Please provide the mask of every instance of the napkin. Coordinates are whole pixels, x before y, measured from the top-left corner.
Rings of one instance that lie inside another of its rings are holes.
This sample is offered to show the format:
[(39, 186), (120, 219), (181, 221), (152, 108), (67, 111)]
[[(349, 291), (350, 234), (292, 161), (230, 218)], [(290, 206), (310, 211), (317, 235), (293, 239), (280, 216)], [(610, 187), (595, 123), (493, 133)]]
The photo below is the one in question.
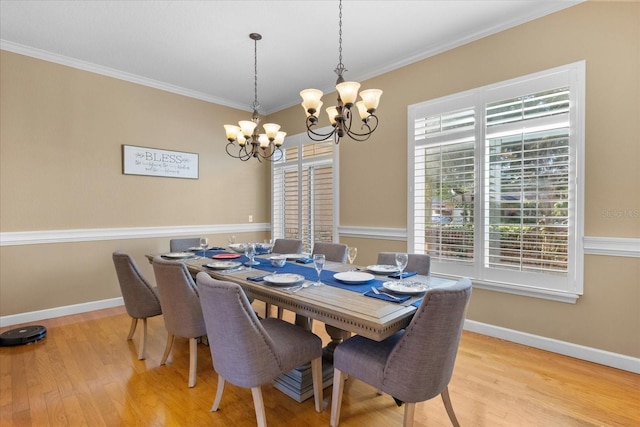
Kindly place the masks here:
[[(402, 278), (405, 278), (413, 276), (417, 274), (417, 272), (412, 272), (406, 271), (402, 273)], [(398, 272), (391, 274), (387, 277), (399, 279), (400, 277)]]
[(300, 259), (297, 259), (295, 262), (303, 264), (308, 264), (313, 262), (314, 261), (310, 258), (304, 258)]
[(251, 276), (247, 277), (247, 280), (258, 282), (263, 281), (265, 276), (267, 275), (264, 275), (260, 276)]
[(376, 294), (372, 291), (368, 291), (363, 294), (366, 296), (371, 297), (383, 300), (390, 302), (399, 303), (403, 302), (411, 298), (411, 296), (407, 295), (394, 295), (398, 298), (397, 300), (383, 294)]

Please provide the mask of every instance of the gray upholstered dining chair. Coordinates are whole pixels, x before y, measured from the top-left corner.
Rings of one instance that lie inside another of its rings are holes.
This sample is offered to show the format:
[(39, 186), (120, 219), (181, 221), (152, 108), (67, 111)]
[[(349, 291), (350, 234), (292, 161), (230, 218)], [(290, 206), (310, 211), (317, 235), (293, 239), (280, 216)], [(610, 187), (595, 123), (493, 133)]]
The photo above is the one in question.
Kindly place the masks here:
[(429, 289), (407, 328), (380, 342), (375, 341), (359, 336), (355, 336), (341, 343), (334, 352), (334, 373), (331, 415), (331, 426), (335, 427), (339, 424), (340, 410), (345, 376), (357, 378), (394, 397), (398, 405), (405, 404), (404, 417), (404, 427), (412, 426), (416, 403), (428, 400), (440, 394), (449, 418), (454, 426), (459, 426), (449, 396), (448, 387), (452, 374), (463, 326), (466, 310), (471, 294), (471, 281), (464, 277), (452, 286)]
[(135, 332), (139, 319), (143, 319), (143, 324), (138, 351), (138, 359), (145, 359), (145, 353), (147, 334), (147, 318), (157, 316), (162, 314), (162, 310), (156, 288), (151, 285), (144, 277), (132, 257), (124, 252), (118, 250), (113, 252), (112, 256), (126, 310), (128, 314), (132, 319), (131, 325), (127, 340), (131, 340)]
[(302, 252), (302, 241), (293, 239), (276, 239), (273, 246), (272, 253), (281, 254), (287, 254), (292, 253), (296, 254)]
[(178, 252), (185, 251), (191, 248), (196, 247), (200, 247), (200, 237), (196, 238), (178, 238), (170, 240), (170, 252)]
[[(426, 254), (408, 254), (408, 262), (404, 271), (414, 271), (421, 275), (428, 275), (430, 270), (430, 256)], [(377, 264), (386, 265), (396, 265), (395, 258), (396, 252), (380, 252), (378, 255)]]
[(206, 328), (203, 317), (198, 294), (195, 283), (183, 262), (163, 260), (159, 255), (153, 258), (153, 267), (163, 312), (165, 325), (168, 335), (164, 353), (160, 365), (165, 365), (173, 345), (175, 336), (189, 338), (190, 360), (188, 386), (193, 387), (196, 383), (197, 359), (197, 349), (198, 339), (206, 335)]
[(312, 251), (312, 255), (319, 254), (324, 254), (326, 261), (330, 261), (337, 262), (346, 263), (347, 259), (348, 252), (348, 248), (345, 244), (322, 242), (315, 242)]
[(223, 394), (225, 381), (237, 386), (251, 388), (258, 426), (266, 426), (265, 408), (262, 396), (261, 385), (269, 383), (281, 375), (307, 363), (311, 362), (315, 406), (316, 412), (321, 412), (323, 399), (322, 376), (322, 343), (320, 338), (311, 332), (279, 319), (271, 318), (261, 320), (257, 317), (240, 285), (230, 282), (213, 279), (207, 273), (201, 272), (196, 276), (214, 369), (218, 374), (217, 391), (211, 411), (217, 411)]

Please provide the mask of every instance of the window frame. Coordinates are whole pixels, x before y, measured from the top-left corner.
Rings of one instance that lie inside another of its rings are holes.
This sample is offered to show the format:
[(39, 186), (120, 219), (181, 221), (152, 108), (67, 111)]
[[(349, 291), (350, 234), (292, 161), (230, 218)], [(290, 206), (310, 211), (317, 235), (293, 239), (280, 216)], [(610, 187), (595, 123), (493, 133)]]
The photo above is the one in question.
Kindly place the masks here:
[[(408, 251), (413, 252), (416, 244), (415, 236), (421, 223), (415, 219), (416, 208), (415, 191), (416, 168), (415, 161), (416, 147), (431, 145), (416, 138), (416, 120), (424, 119), (431, 116), (469, 108), (475, 108), (476, 125), (472, 132), (475, 138), (474, 227), (474, 260), (471, 266), (465, 266), (460, 263), (431, 261), (433, 275), (448, 277), (471, 277), (475, 287), (572, 303), (583, 294), (584, 238), (584, 183), (585, 95), (586, 88), (585, 60), (569, 64), (463, 92), (408, 106), (408, 166), (407, 221)], [(486, 201), (485, 182), (486, 153), (488, 141), (485, 114), (487, 105), (493, 102), (551, 89), (562, 85), (569, 86), (569, 191), (570, 201), (568, 247), (568, 269), (565, 284), (548, 287), (533, 280), (548, 277), (545, 273), (525, 278), (528, 273), (520, 272), (505, 274), (492, 272), (484, 266), (485, 250), (485, 205)]]
[[(306, 133), (302, 133), (288, 136), (282, 146), (283, 151), (292, 147), (298, 147), (299, 153), (296, 160), (282, 162), (276, 161), (271, 162), (271, 218), (272, 230), (272, 239), (285, 238), (280, 232), (280, 227), (274, 227), (277, 209), (275, 205), (276, 200), (274, 196), (275, 192), (275, 181), (277, 169), (296, 169), (298, 173), (298, 228), (299, 232), (297, 238), (303, 240), (303, 244), (305, 243), (302, 235), (303, 202), (304, 198), (302, 197), (303, 185), (301, 178), (304, 168), (310, 166), (331, 164), (332, 170), (332, 218), (332, 241), (338, 241), (339, 211), (339, 148), (336, 144), (332, 144), (332, 151), (331, 155), (323, 156), (318, 158), (304, 159), (302, 154), (304, 145), (320, 143), (310, 139)], [(318, 130), (318, 132), (327, 133), (333, 128), (329, 126)], [(305, 247), (303, 251), (311, 251), (314, 242), (309, 242), (312, 247)], [(320, 142), (330, 141), (328, 139)]]

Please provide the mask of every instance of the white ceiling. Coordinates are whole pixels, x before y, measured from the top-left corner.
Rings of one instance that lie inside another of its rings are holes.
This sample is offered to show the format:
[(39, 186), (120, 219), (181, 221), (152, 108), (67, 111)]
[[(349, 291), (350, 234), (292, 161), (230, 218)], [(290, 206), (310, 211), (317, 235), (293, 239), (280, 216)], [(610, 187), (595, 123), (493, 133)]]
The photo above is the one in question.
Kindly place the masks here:
[[(330, 91), (334, 88), (336, 76), (333, 71), (338, 62), (338, 0), (258, 1), (132, 1), (33, 0), (27, 1), (0, 0), (0, 48), (159, 88), (232, 107), (249, 110), (253, 101), (254, 45), (248, 35), (254, 31), (263, 35), (258, 44), (258, 98), (262, 107), (261, 113), (270, 113), (300, 103), (299, 91), (309, 87)], [(576, 4), (583, 0), (412, 0), (343, 0), (343, 62), (347, 69), (346, 79), (360, 81)]]

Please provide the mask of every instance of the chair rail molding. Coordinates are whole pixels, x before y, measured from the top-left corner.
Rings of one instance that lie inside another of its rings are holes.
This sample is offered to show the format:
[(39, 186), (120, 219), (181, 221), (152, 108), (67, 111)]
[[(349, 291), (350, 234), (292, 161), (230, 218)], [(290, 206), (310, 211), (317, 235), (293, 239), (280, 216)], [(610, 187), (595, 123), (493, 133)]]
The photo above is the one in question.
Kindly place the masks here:
[(190, 236), (206, 234), (218, 234), (248, 232), (270, 231), (269, 223), (243, 223), (241, 224), (227, 224), (180, 226), (145, 227), (112, 228), (90, 229), (48, 230), (40, 231), (8, 232), (0, 232), (0, 246), (9, 246), (38, 244), (79, 242), (103, 240), (114, 240), (168, 237)]

